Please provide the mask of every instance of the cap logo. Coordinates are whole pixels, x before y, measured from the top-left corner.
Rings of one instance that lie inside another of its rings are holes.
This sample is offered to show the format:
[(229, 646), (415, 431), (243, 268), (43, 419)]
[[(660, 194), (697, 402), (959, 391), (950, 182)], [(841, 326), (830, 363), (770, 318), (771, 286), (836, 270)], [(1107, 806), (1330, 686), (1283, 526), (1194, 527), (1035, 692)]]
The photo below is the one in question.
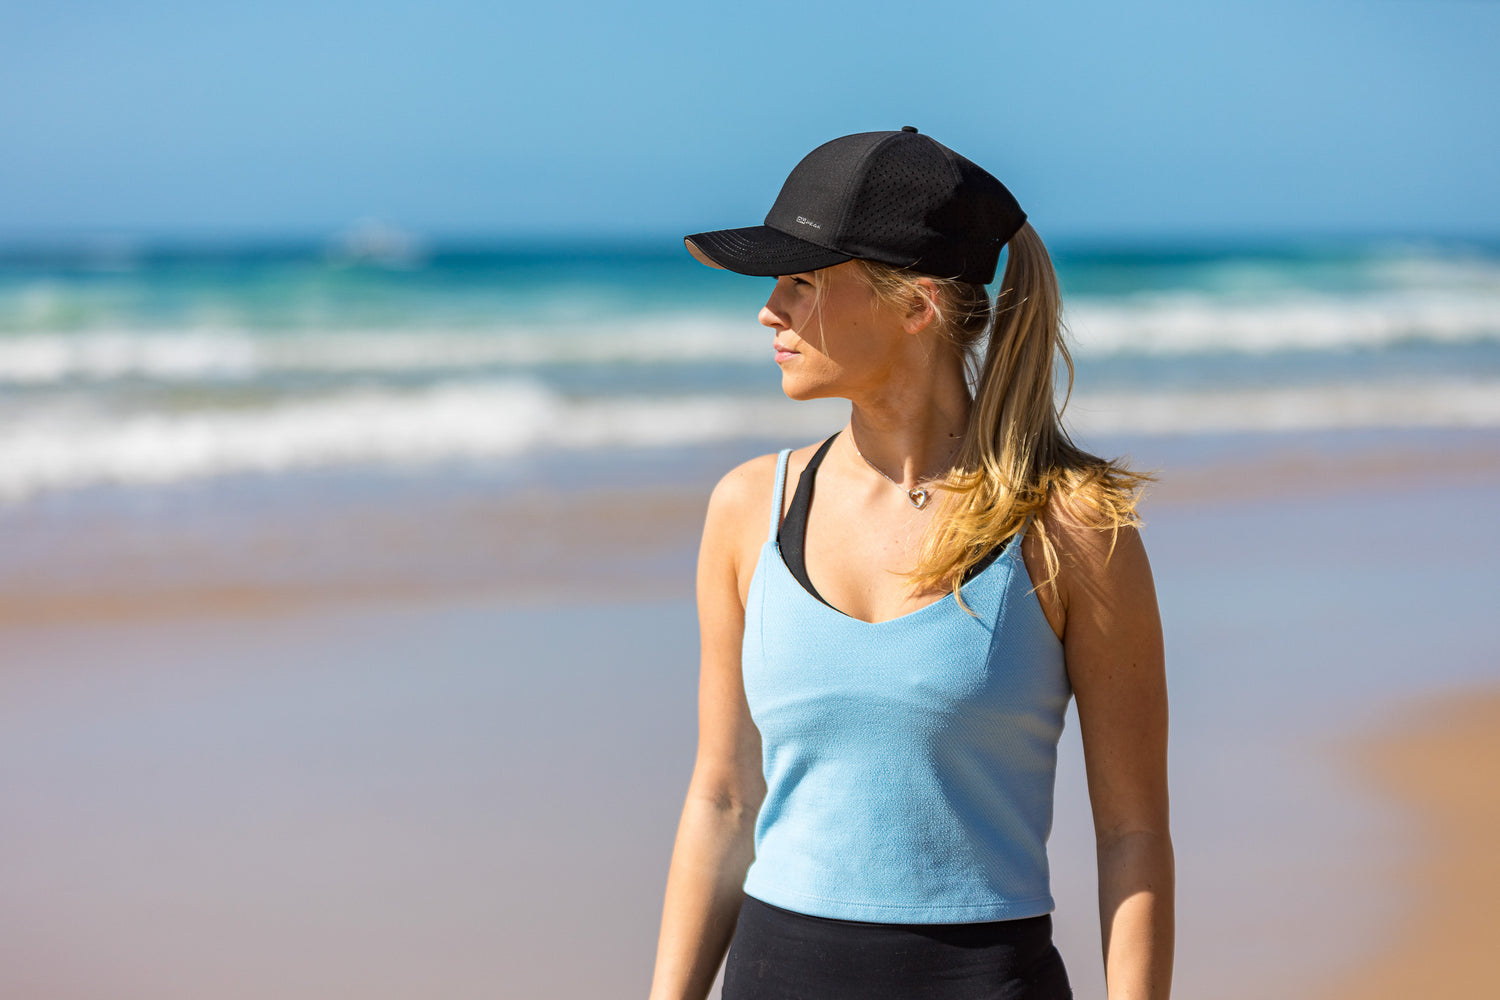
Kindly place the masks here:
[(797, 223), (809, 226), (816, 229), (821, 229), (821, 224), (815, 222), (800, 215), (795, 218)]

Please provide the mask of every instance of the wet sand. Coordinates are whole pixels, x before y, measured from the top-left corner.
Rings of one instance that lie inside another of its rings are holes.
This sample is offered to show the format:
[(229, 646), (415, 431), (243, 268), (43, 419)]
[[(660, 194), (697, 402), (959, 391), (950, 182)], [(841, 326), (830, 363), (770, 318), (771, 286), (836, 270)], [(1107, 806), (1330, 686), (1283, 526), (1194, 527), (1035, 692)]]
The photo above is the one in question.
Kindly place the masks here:
[[(0, 995), (56, 1000), (442, 995), (565, 998), (643, 993), (675, 815), (691, 761), (695, 651), (690, 575), (709, 477), (695, 467), (637, 482), (490, 493), (460, 488), (412, 498), (360, 492), (337, 504), (185, 504), (173, 499), (105, 511), (7, 514), (0, 532), (0, 849), (12, 873), (0, 883)], [(1432, 896), (1440, 868), (1461, 892), (1478, 883), (1476, 864), (1442, 845), (1466, 838), (1478, 860), (1495, 816), (1435, 799), (1438, 776), (1484, 780), (1500, 742), (1492, 716), (1460, 746), (1452, 709), (1436, 731), (1414, 723), (1359, 771), (1349, 767), (1349, 742), (1430, 704), (1434, 690), (1481, 690), (1496, 680), (1499, 527), (1473, 516), (1500, 487), (1500, 434), (1148, 443), (1139, 458), (1166, 475), (1145, 509), (1167, 631), (1174, 707), (1173, 776), (1182, 922), (1177, 996), (1211, 998), (1445, 995), (1439, 989), (1373, 992), (1400, 979), (1384, 963), (1424, 969), (1442, 947), (1493, 931), (1493, 909)], [(1080, 997), (1100, 997), (1091, 853), (1075, 719), (1061, 749), (1053, 856), (1059, 939)], [(1403, 933), (1411, 914), (1434, 914), (1430, 935)]]
[[(743, 449), (708, 455), (684, 467), (651, 471), (639, 482), (469, 490), (434, 490), (416, 498), (368, 488), (331, 501), (315, 497), (281, 503), (269, 510), (252, 500), (216, 506), (217, 500), (166, 493), (153, 503), (120, 505), (83, 513), (0, 509), (0, 627), (294, 612), (374, 601), (441, 600), (479, 594), (532, 601), (571, 596), (605, 600), (620, 596), (682, 597), (692, 595), (692, 564), (713, 474), (749, 456)], [(1161, 473), (1144, 509), (1149, 521), (1155, 512), (1220, 503), (1263, 504), (1283, 498), (1331, 497), (1347, 503), (1396, 489), (1482, 485), (1500, 480), (1500, 434), (1421, 434), (1387, 448), (1388, 438), (1366, 436), (1352, 449), (1334, 439), (1297, 443), (1281, 437), (1257, 444), (1148, 444), (1136, 464)]]
[(594, 599), (690, 594), (698, 531), (711, 483), (667, 489), (612, 487), (581, 493), (522, 491), (500, 496), (443, 494), (416, 505), (370, 495), (337, 506), (305, 505), (269, 518), (258, 511), (196, 512), (184, 523), (172, 509), (9, 526), (9, 558), (0, 569), (0, 630), (4, 626), (254, 615), (353, 606), (372, 601), (442, 600), (480, 594), (517, 599), (553, 599), (564, 594)]

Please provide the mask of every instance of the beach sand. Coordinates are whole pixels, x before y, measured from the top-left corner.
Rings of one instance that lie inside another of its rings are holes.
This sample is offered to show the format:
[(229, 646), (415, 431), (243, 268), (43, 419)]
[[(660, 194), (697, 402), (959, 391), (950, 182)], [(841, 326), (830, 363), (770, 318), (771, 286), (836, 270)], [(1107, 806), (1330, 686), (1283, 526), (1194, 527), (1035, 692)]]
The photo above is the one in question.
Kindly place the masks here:
[[(672, 832), (691, 762), (697, 645), (690, 591), (698, 528), (713, 470), (745, 456), (718, 454), (617, 481), (488, 491), (468, 485), (273, 504), (164, 492), (148, 504), (36, 507), (0, 516), (0, 853), (8, 862), (0, 887), (0, 995), (50, 1000), (303, 997), (586, 997), (644, 993)], [(1500, 434), (1431, 433), (1145, 441), (1136, 457), (1165, 476), (1145, 511), (1168, 639), (1181, 922), (1177, 996), (1204, 998), (1487, 995), (1468, 980), (1404, 980), (1445, 964), (1464, 976), (1497, 928), (1490, 858), (1495, 804), (1484, 783), (1500, 744), (1495, 688), (1500, 631), (1492, 620), (1500, 526), (1475, 516), (1500, 485)], [(1100, 997), (1089, 828), (1075, 718), (1061, 749), (1053, 855), (1057, 934), (1080, 997)]]
[(258, 510), (194, 511), (185, 520), (175, 505), (122, 515), (27, 519), (9, 526), (9, 559), (0, 573), (0, 626), (151, 620), (302, 611), (380, 601), (431, 600), (479, 594), (530, 600), (567, 593), (593, 599), (691, 593), (692, 559), (709, 486), (696, 484), (671, 489), (611, 486), (580, 492), (521, 490), (500, 496), (445, 493), (413, 503), (375, 493), (336, 505), (304, 504), (270, 517)]
[(1496, 851), (1500, 812), (1500, 689), (1490, 687), (1407, 707), (1390, 720), (1389, 733), (1360, 747), (1355, 762), (1362, 774), (1402, 805), (1414, 839), (1409, 857), (1395, 870), (1372, 874), (1392, 880), (1402, 893), (1402, 913), (1371, 945), (1369, 957), (1341, 978), (1323, 995), (1329, 1000), (1405, 1000), (1416, 997), (1486, 997), (1500, 995), (1492, 949), (1500, 936), (1500, 857)]

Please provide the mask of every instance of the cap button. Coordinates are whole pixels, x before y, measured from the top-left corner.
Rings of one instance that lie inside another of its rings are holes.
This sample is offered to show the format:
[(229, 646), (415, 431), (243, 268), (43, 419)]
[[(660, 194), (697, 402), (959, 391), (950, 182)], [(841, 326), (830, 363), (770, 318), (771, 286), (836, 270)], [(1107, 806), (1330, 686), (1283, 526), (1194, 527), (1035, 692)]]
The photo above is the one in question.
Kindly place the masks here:
[(907, 125), (902, 127), (901, 131), (911, 133), (916, 133), (919, 131), (915, 126)]

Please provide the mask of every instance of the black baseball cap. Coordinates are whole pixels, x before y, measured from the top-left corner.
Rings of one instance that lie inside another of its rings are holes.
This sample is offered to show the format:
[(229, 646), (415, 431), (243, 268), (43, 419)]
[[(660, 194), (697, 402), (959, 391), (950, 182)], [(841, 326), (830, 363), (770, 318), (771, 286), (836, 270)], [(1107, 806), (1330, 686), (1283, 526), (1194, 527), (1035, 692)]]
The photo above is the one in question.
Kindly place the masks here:
[(775, 276), (815, 270), (860, 257), (929, 275), (985, 285), (993, 280), (1001, 249), (1026, 222), (1026, 216), (1007, 188), (990, 173), (910, 126), (897, 131), (860, 133), (837, 138), (814, 149), (790, 173), (762, 226), (699, 233), (684, 238), (688, 250), (703, 263), (748, 275)]

